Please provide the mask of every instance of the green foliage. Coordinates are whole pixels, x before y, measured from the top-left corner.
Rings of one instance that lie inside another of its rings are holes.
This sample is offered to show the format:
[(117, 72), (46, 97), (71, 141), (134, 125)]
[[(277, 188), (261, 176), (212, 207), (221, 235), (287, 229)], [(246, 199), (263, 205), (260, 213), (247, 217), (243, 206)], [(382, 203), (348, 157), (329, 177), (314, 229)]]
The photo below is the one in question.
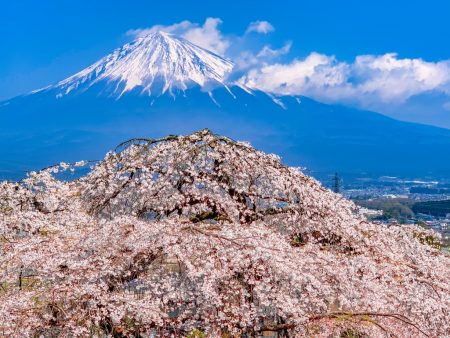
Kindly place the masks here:
[(303, 234), (300, 233), (291, 237), (291, 245), (294, 247), (299, 247), (305, 244), (306, 244), (307, 240)]
[(346, 329), (340, 334), (339, 338), (363, 338), (364, 336), (363, 334), (352, 329)]
[(0, 282), (0, 294), (8, 292), (8, 290), (14, 287), (15, 285), (11, 283), (4, 281), (6, 282)]
[(420, 213), (432, 215), (437, 216), (444, 216), (449, 213), (450, 213), (450, 200), (444, 200), (440, 201), (433, 201), (419, 202), (415, 203), (412, 207), (412, 210), (416, 213)]
[(428, 245), (433, 248), (440, 250), (442, 248), (442, 244), (439, 239), (431, 235), (426, 235), (422, 234), (418, 233), (420, 234), (415, 234), (415, 236), (420, 242), (421, 243), (425, 245)]
[(218, 221), (222, 219), (221, 215), (217, 212), (210, 211), (206, 211), (199, 214), (195, 215), (190, 218), (190, 221), (194, 223), (200, 222), (206, 220), (211, 220)]
[(35, 306), (38, 306), (43, 304), (44, 303), (41, 297), (37, 295), (35, 295), (30, 298), (30, 299)]
[(379, 218), (386, 219), (390, 219), (392, 218), (398, 220), (399, 222), (403, 222), (410, 218), (414, 218), (414, 213), (411, 208), (415, 202), (409, 199), (399, 198), (394, 199), (388, 199), (366, 200), (362, 200), (354, 201), (359, 205), (371, 209), (382, 210), (384, 215)]
[(185, 337), (190, 338), (206, 338), (206, 334), (202, 331), (195, 328)]
[(93, 324), (90, 327), (90, 338), (97, 337), (101, 337), (102, 335), (102, 330), (100, 326)]

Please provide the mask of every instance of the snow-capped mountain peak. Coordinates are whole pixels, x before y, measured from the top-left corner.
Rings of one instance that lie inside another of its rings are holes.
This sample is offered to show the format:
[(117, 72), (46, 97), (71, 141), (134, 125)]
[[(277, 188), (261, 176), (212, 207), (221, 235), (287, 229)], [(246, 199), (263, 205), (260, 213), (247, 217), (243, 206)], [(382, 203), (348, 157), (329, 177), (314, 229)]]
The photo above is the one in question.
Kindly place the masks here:
[(184, 39), (165, 32), (158, 31), (137, 39), (123, 46), (82, 71), (43, 90), (56, 89), (58, 96), (63, 96), (75, 90), (86, 90), (97, 83), (105, 81), (111, 92), (115, 93), (119, 97), (125, 92), (137, 89), (149, 95), (161, 95), (167, 91), (171, 92), (174, 88), (184, 90), (195, 85), (202, 87), (209, 85), (224, 85), (227, 76), (233, 68), (233, 63)]

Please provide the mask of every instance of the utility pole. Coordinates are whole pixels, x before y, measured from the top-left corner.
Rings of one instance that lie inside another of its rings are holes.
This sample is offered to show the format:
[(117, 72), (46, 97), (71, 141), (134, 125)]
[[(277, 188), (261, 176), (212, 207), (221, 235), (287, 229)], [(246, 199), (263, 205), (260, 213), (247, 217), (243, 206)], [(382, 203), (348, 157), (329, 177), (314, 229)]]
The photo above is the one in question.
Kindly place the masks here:
[(333, 177), (333, 191), (336, 193), (340, 193), (340, 188), (341, 188), (340, 184), (341, 182), (340, 177), (339, 177), (337, 172), (336, 172)]

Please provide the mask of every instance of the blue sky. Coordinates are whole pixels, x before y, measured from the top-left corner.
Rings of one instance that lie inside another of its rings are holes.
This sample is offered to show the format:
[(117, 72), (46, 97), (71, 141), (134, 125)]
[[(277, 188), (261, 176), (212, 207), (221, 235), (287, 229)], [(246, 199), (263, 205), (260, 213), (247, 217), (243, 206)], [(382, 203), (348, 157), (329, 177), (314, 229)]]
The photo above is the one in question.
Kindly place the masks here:
[(379, 111), (398, 118), (450, 127), (450, 2), (442, 0), (414, 1), (265, 1), (108, 1), (104, 0), (52, 1), (2, 1), (0, 9), (0, 100), (24, 93), (64, 78), (82, 69), (147, 29), (156, 26), (192, 38), (195, 42), (239, 63), (237, 76), (247, 83), (280, 94), (302, 94), (313, 97), (321, 101), (346, 104)]

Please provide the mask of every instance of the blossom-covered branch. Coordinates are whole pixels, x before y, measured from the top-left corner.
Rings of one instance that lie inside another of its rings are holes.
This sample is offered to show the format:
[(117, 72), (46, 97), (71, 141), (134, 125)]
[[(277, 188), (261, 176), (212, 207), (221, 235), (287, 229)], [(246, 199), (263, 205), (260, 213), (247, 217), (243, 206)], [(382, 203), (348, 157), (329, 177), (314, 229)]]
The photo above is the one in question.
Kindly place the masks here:
[[(277, 156), (264, 154), (245, 144), (204, 130), (188, 136), (171, 136), (158, 140), (137, 139), (123, 144), (94, 165), (87, 174), (74, 180), (57, 179), (58, 172), (74, 169), (75, 165), (62, 164), (29, 174), (22, 182), (0, 182), (0, 337), (44, 336), (76, 337), (97, 336), (135, 337), (152, 334), (162, 336), (186, 336), (201, 333), (211, 336), (238, 335), (258, 336), (264, 331), (276, 331), (279, 335), (327, 337), (351, 333), (355, 335), (413, 337), (450, 335), (450, 261), (448, 256), (420, 239), (426, 236), (437, 236), (433, 232), (411, 225), (406, 226), (373, 224), (360, 216), (355, 205), (321, 186), (318, 182), (297, 169), (283, 166)], [(89, 163), (79, 162), (75, 166), (85, 166)]]

